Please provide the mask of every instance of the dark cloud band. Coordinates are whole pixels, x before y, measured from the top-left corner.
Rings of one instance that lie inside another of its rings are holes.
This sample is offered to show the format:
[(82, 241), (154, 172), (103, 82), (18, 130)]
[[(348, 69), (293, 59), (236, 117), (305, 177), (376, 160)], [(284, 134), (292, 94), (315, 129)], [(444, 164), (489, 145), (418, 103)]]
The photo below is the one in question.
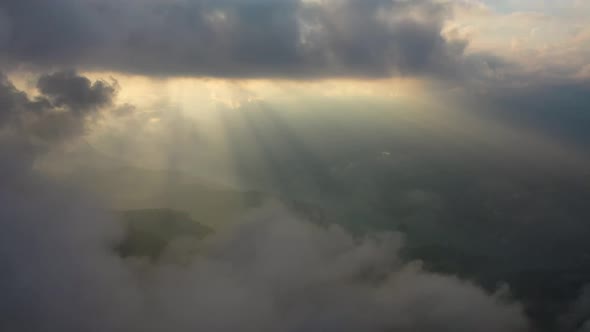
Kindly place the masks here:
[(426, 75), (443, 76), (456, 75), (464, 60), (465, 42), (449, 41), (441, 36), (442, 27), (450, 9), (432, 0), (403, 1), (399, 0), (328, 0), (316, 1), (294, 0), (261, 0), (251, 1), (229, 0), (150, 0), (146, 1), (84, 0), (7, 0), (0, 3), (0, 24), (5, 32), (0, 37), (1, 61), (5, 64), (24, 64), (45, 67), (76, 66), (83, 68), (112, 70), (154, 75), (178, 75), (236, 77), (382, 77), (396, 75)]

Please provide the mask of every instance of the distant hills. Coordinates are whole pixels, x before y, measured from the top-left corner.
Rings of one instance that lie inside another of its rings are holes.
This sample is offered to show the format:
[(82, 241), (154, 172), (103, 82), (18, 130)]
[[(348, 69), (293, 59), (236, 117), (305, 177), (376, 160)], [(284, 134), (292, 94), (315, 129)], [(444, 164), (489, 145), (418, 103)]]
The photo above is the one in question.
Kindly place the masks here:
[(132, 256), (139, 257), (148, 257), (154, 259), (158, 258), (166, 248), (175, 240), (181, 238), (187, 238), (191, 241), (197, 241), (202, 239), (212, 233), (212, 229), (197, 222), (191, 219), (189, 214), (169, 209), (145, 209), (141, 210), (132, 210), (116, 213), (125, 227), (125, 236), (123, 240), (116, 249), (124, 257)]

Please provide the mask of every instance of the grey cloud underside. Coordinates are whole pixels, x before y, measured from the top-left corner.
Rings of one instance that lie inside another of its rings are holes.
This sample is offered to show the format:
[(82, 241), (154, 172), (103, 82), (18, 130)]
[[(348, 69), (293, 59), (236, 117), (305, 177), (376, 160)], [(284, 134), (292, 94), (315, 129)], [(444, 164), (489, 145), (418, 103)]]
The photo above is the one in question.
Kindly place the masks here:
[(72, 71), (66, 71), (43, 75), (38, 79), (37, 88), (40, 94), (36, 97), (31, 97), (18, 89), (5, 77), (0, 77), (0, 133), (5, 132), (14, 139), (45, 144), (59, 142), (79, 135), (84, 132), (88, 117), (96, 115), (99, 111), (112, 104), (117, 91), (117, 86), (103, 81), (97, 81), (93, 83), (87, 78), (79, 75)]
[(114, 95), (116, 91), (116, 87), (103, 81), (97, 81), (93, 83), (87, 78), (70, 71), (58, 72), (51, 74), (46, 74), (40, 77), (37, 84), (38, 90), (44, 95), (53, 100), (53, 105), (60, 107), (65, 106), (76, 112), (83, 112), (111, 104)]
[(479, 58), (464, 56), (465, 41), (447, 41), (441, 35), (442, 24), (449, 14), (449, 8), (430, 0), (407, 1), (397, 0), (329, 0), (325, 1), (275, 0), (242, 1), (236, 0), (158, 0), (140, 1), (8, 0), (0, 4), (0, 25), (5, 32), (0, 35), (1, 61), (5, 64), (24, 64), (44, 67), (77, 66), (84, 68), (114, 70), (154, 75), (182, 75), (236, 77), (322, 77), (355, 76), (378, 77), (397, 75), (427, 75), (453, 77), (472, 69)]

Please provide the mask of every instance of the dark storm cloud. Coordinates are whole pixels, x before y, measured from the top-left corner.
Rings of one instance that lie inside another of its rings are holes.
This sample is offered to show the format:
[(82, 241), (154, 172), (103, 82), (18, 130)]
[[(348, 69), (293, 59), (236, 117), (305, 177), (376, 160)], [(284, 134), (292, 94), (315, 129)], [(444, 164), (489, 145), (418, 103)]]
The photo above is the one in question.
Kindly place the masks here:
[(54, 105), (60, 107), (67, 107), (75, 111), (81, 112), (87, 110), (110, 105), (116, 91), (116, 87), (103, 81), (97, 81), (93, 83), (86, 77), (78, 75), (72, 71), (64, 71), (44, 75), (39, 78), (37, 85), (38, 90), (44, 95), (51, 99)]
[(3, 75), (0, 78), (0, 123), (4, 124), (3, 123), (13, 117), (19, 107), (22, 107), (22, 105), (28, 105), (30, 102), (25, 94), (19, 91), (8, 79), (8, 78)]
[(94, 115), (101, 109), (111, 104), (117, 90), (116, 86), (102, 81), (91, 82), (88, 78), (79, 75), (72, 71), (67, 71), (44, 75), (39, 78), (37, 85), (40, 95), (33, 97), (15, 87), (5, 76), (0, 77), (0, 132), (6, 132), (10, 137), (46, 143), (64, 140), (80, 134), (85, 130), (88, 118)]
[(317, 77), (350, 76), (385, 77), (393, 75), (417, 75), (454, 76), (463, 71), (462, 67), (474, 59), (463, 54), (466, 45), (465, 41), (448, 41), (440, 35), (444, 21), (450, 14), (449, 7), (430, 0), (407, 1), (397, 0), (336, 0), (314, 1), (292, 0), (222, 1), (200, 0), (97, 1), (89, 0), (8, 0), (0, 4), (0, 24), (6, 32), (0, 36), (0, 49), (4, 64), (24, 64), (45, 67), (78, 65), (83, 68), (115, 70), (145, 74), (238, 77)]

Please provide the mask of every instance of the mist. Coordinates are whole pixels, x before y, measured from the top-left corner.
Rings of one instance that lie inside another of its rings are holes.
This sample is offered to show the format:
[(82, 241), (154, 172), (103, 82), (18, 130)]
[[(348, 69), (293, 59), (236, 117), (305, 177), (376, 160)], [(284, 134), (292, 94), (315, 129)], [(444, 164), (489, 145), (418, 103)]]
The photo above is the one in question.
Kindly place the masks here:
[[(72, 72), (42, 77), (40, 82), (55, 79), (65, 84), (38, 87), (47, 99), (31, 99), (6, 81), (4, 85), (4, 97), (12, 107), (3, 123), (4, 133), (1, 147), (0, 232), (0, 329), (10, 331), (88, 331), (105, 332), (128, 331), (367, 331), (525, 331), (528, 325), (521, 306), (503, 286), (493, 293), (456, 276), (431, 273), (421, 267), (421, 262), (407, 262), (399, 255), (404, 243), (403, 234), (386, 231), (355, 235), (335, 224), (322, 226), (303, 219), (279, 203), (271, 203), (242, 214), (234, 226), (215, 233), (196, 243), (188, 243), (181, 237), (172, 240), (158, 257), (124, 256), (117, 249), (129, 232), (100, 197), (65, 182), (48, 177), (36, 168), (36, 161), (52, 150), (83, 138), (100, 113), (112, 105), (95, 96), (105, 90), (109, 97), (114, 91), (102, 83), (94, 83)], [(57, 127), (74, 122), (77, 129), (66, 137), (43, 136), (31, 127), (18, 125), (29, 113), (35, 114), (36, 124), (42, 127), (48, 122)], [(78, 114), (81, 105), (91, 114)]]
[(44, 178), (26, 169), (20, 168), (9, 174), (11, 179), (0, 190), (1, 213), (0, 287), (1, 329), (17, 331), (357, 331), (524, 331), (528, 325), (520, 305), (511, 300), (503, 289), (492, 295), (471, 283), (455, 277), (428, 273), (417, 263), (404, 264), (397, 253), (403, 244), (402, 235), (393, 233), (378, 233), (360, 237), (353, 236), (338, 226), (324, 228), (296, 218), (281, 206), (270, 205), (248, 214), (239, 226), (207, 238), (195, 254), (176, 249), (176, 255), (154, 261), (139, 257), (122, 258), (114, 249), (124, 236), (122, 226), (92, 198)]

